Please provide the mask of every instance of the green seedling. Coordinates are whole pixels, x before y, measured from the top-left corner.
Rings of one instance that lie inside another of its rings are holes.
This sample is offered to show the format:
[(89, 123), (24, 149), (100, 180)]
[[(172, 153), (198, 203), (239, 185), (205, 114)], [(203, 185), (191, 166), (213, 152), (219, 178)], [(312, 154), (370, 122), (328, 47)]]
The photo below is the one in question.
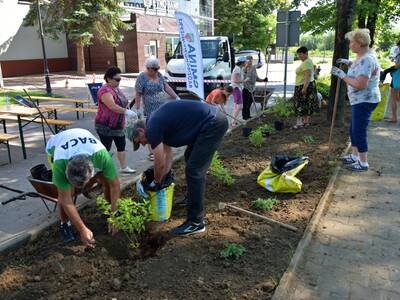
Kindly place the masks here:
[(257, 147), (261, 147), (264, 144), (265, 140), (264, 135), (263, 137), (263, 132), (257, 128), (256, 130), (252, 131), (250, 135), (249, 134), (249, 139), (252, 144)]
[(252, 203), (252, 207), (257, 210), (266, 211), (270, 211), (273, 207), (273, 206), (278, 204), (281, 202), (275, 198), (271, 198), (265, 199), (259, 198)]
[(150, 221), (151, 219), (151, 206), (150, 201), (145, 200), (137, 203), (130, 198), (122, 198), (117, 201), (117, 210), (114, 212), (111, 211), (111, 205), (101, 196), (96, 199), (96, 203), (99, 209), (107, 218), (108, 223), (113, 226), (120, 232), (125, 233), (129, 241), (129, 247), (136, 250), (140, 245), (140, 235), (145, 231), (145, 222)]
[(308, 144), (316, 143), (315, 142), (315, 137), (311, 135), (304, 135), (303, 137), (303, 141)]
[(275, 128), (269, 124), (267, 124), (269, 123), (265, 124), (259, 127), (259, 128), (263, 133), (267, 133), (271, 134), (275, 133)]
[(235, 244), (236, 243), (230, 243), (225, 249), (221, 250), (220, 255), (223, 258), (229, 259), (228, 258), (238, 259), (243, 255), (246, 250), (244, 246)]
[(235, 180), (231, 175), (228, 169), (224, 166), (223, 165), (219, 156), (219, 153), (216, 151), (213, 157), (210, 167), (210, 171), (211, 175), (215, 177), (224, 183), (225, 185), (230, 186), (234, 184)]

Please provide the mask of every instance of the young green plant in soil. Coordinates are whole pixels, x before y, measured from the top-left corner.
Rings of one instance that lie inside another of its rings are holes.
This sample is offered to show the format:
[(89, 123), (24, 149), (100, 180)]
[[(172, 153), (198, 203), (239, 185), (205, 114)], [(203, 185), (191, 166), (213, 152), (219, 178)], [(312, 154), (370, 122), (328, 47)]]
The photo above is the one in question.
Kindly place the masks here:
[(238, 259), (243, 255), (246, 250), (244, 246), (235, 244), (236, 243), (231, 243), (224, 249), (220, 251), (220, 256), (227, 259), (230, 258)]
[(303, 141), (308, 144), (312, 144), (315, 143), (315, 137), (311, 135), (304, 135), (303, 137)]
[(224, 166), (223, 165), (219, 156), (219, 153), (216, 151), (214, 154), (210, 167), (210, 171), (211, 175), (222, 181), (225, 185), (230, 186), (235, 182), (235, 180), (231, 175), (228, 169)]
[(253, 209), (264, 211), (270, 211), (273, 207), (273, 206), (278, 204), (281, 202), (275, 198), (269, 198), (265, 199), (259, 198), (257, 200), (253, 201), (252, 206)]
[(292, 102), (288, 100), (284, 100), (284, 98), (280, 97), (276, 97), (275, 100), (274, 104), (269, 111), (273, 112), (275, 115), (281, 118), (286, 118), (294, 116), (294, 109), (293, 104)]
[(136, 202), (129, 198), (122, 198), (117, 201), (117, 209), (115, 212), (111, 212), (111, 204), (101, 196), (96, 199), (96, 203), (99, 209), (107, 218), (108, 223), (113, 226), (119, 231), (125, 233), (129, 241), (129, 247), (136, 250), (140, 245), (140, 237), (145, 229), (145, 223), (151, 220), (151, 206), (150, 201), (144, 200), (140, 202)]
[(261, 131), (265, 134), (266, 133), (270, 134), (274, 134), (275, 132), (275, 128), (271, 125), (267, 123), (259, 127)]
[(249, 139), (252, 144), (257, 147), (261, 147), (264, 143), (265, 137), (264, 139), (263, 133), (258, 127), (255, 131), (254, 129), (249, 136)]
[(275, 130), (270, 124), (266, 123), (258, 127), (258, 128), (251, 132), (250, 136), (249, 134), (249, 139), (252, 144), (257, 147), (262, 147), (265, 141), (264, 134), (272, 134), (276, 131)]

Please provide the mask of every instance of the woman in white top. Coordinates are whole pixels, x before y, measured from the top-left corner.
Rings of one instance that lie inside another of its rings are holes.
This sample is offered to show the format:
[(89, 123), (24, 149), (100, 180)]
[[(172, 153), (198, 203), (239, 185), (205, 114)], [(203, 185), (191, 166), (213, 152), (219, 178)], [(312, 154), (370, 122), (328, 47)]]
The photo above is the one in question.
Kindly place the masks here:
[(380, 101), (379, 80), (380, 66), (375, 53), (368, 47), (371, 41), (368, 29), (357, 29), (346, 34), (346, 38), (350, 41), (349, 47), (357, 56), (356, 60), (352, 62), (345, 58), (338, 59), (337, 63), (350, 65), (347, 75), (343, 70), (333, 66), (332, 74), (339, 77), (347, 84), (348, 92), (352, 113), (350, 128), (350, 135), (352, 147), (352, 153), (342, 158), (343, 163), (352, 171), (367, 171), (369, 166), (367, 159), (368, 148), (367, 133), (370, 116)]
[[(237, 119), (240, 112), (241, 112), (243, 105), (243, 99), (242, 95), (244, 74), (243, 73), (242, 69), (243, 69), (245, 65), (246, 59), (244, 56), (240, 56), (237, 61), (236, 65), (232, 72), (231, 79), (231, 83), (233, 90), (232, 94), (234, 99), (234, 109), (233, 116), (236, 120)], [(238, 125), (236, 121), (232, 122), (232, 126), (236, 126)]]

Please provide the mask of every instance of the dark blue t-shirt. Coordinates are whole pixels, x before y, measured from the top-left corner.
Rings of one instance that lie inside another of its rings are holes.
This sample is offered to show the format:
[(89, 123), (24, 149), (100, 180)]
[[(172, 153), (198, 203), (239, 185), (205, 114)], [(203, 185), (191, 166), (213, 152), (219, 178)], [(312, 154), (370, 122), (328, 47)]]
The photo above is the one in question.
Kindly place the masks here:
[(178, 101), (169, 102), (160, 107), (158, 110), (152, 113), (147, 123), (146, 135), (148, 142), (154, 150), (161, 142), (172, 147), (179, 147), (193, 144), (203, 126), (214, 118), (217, 112), (217, 107), (199, 101), (187, 100), (176, 100)]

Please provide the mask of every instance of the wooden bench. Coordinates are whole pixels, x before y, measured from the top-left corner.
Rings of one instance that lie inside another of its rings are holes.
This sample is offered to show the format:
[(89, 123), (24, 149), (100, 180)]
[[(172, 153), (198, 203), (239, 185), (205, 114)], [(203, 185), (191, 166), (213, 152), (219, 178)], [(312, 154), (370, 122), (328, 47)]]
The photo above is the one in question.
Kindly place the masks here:
[(6, 144), (7, 148), (8, 154), (9, 163), (11, 164), (11, 153), (9, 143), (10, 140), (17, 139), (18, 137), (18, 135), (9, 134), (5, 133), (0, 133), (0, 144)]
[(85, 108), (79, 107), (65, 106), (47, 105), (41, 105), (40, 108), (44, 108), (47, 109), (52, 110), (53, 114), (55, 119), (57, 119), (57, 111), (71, 111), (84, 114), (85, 113), (97, 113), (97, 108)]
[[(47, 119), (43, 119), (47, 122), (48, 125), (53, 125), (55, 129), (56, 134), (57, 133), (66, 129), (66, 127), (74, 124), (76, 122), (69, 120), (55, 119), (51, 119), (45, 118)], [(40, 123), (41, 125), (42, 121), (40, 117), (33, 118), (31, 117), (22, 117), (19, 119), (29, 122)], [(2, 115), (1, 114), (0, 119), (4, 120), (17, 121), (19, 117), (15, 116), (7, 115)]]
[[(65, 98), (60, 98), (41, 96), (30, 96), (31, 99), (36, 101), (38, 106), (40, 101), (48, 101), (62, 103), (74, 103), (76, 108), (83, 108), (84, 103), (85, 104), (89, 104), (91, 102), (90, 101), (85, 99)], [(77, 118), (79, 121), (79, 111), (76, 111)]]

